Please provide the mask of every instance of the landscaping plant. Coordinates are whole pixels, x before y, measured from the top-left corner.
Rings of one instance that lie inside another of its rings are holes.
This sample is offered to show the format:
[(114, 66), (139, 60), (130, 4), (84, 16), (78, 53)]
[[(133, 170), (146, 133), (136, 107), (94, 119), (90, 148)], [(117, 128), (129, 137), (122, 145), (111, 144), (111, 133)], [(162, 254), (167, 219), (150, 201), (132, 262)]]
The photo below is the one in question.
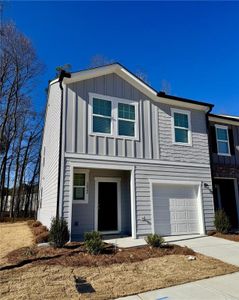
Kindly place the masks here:
[(62, 248), (65, 244), (65, 243), (69, 241), (69, 232), (67, 223), (65, 219), (61, 218), (53, 218), (51, 224), (49, 235), (49, 240), (53, 245), (54, 247), (58, 248)]
[(215, 225), (217, 231), (221, 233), (228, 233), (230, 229), (230, 224), (229, 219), (224, 210), (217, 210), (215, 213), (214, 225)]
[(93, 254), (99, 254), (103, 251), (104, 247), (104, 242), (103, 244), (102, 238), (99, 232), (95, 231), (91, 232), (86, 232), (84, 235), (84, 239), (85, 247), (88, 253)]
[(159, 236), (161, 235), (155, 234), (151, 234), (147, 236), (146, 239), (147, 244), (153, 247), (161, 247), (164, 242), (165, 242), (163, 238), (164, 237)]

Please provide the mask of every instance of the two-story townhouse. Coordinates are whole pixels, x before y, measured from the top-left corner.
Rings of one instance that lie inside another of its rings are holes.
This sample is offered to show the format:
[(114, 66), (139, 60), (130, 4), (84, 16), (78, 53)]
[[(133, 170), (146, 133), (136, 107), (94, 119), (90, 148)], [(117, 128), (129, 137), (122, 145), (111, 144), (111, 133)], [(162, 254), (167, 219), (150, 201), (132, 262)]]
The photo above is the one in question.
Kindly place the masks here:
[(210, 131), (210, 143), (212, 167), (212, 173), (214, 192), (215, 209), (222, 209), (225, 211), (229, 218), (232, 228), (237, 229), (239, 228), (239, 187), (238, 189), (239, 181), (239, 117), (211, 114), (209, 115)]
[(210, 104), (167, 95), (158, 92), (142, 81), (120, 64), (116, 63), (111, 65), (85, 70), (71, 74), (71, 78), (64, 78), (62, 82), (56, 80), (50, 83), (43, 138), (40, 183), (40, 202), (38, 218), (44, 225), (50, 225), (51, 218), (57, 214), (67, 220), (72, 240), (80, 239), (85, 231), (97, 230), (105, 234), (129, 235), (135, 238), (156, 232), (162, 235), (203, 234), (208, 230), (213, 229), (214, 211), (207, 127), (207, 114), (213, 108)]

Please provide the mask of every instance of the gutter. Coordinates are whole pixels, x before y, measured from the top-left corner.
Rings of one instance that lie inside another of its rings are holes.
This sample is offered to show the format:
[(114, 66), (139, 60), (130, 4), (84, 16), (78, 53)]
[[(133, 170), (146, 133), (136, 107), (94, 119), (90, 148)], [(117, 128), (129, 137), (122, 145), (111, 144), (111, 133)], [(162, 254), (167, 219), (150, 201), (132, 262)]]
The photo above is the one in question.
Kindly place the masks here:
[(61, 70), (58, 81), (59, 82), (59, 86), (61, 90), (61, 97), (60, 116), (60, 127), (59, 146), (59, 150), (58, 169), (58, 178), (57, 195), (57, 199), (56, 216), (57, 220), (59, 217), (59, 213), (60, 195), (60, 191), (61, 175), (62, 153), (62, 146), (63, 148), (62, 142), (63, 124), (63, 107), (64, 93), (64, 89), (62, 84), (65, 77), (66, 78), (71, 78), (71, 74), (65, 71), (66, 70)]
[(214, 210), (215, 212), (214, 192), (214, 184), (213, 167), (213, 152), (211, 151), (210, 136), (209, 137), (210, 133), (210, 123), (209, 119), (210, 113), (212, 110), (213, 106), (211, 107), (210, 107), (206, 114), (206, 122), (208, 138), (209, 155), (210, 163), (211, 176), (212, 186), (213, 203)]

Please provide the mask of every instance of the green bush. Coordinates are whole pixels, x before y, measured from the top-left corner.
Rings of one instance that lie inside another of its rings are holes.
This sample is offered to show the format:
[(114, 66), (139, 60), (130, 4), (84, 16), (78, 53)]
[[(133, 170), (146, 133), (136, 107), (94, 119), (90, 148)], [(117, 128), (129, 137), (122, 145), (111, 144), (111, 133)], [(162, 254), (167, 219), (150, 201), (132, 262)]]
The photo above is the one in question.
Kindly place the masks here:
[(67, 222), (62, 218), (53, 218), (51, 224), (49, 235), (49, 240), (53, 245), (54, 247), (58, 248), (62, 248), (69, 239), (69, 232)]
[(229, 219), (224, 210), (217, 210), (215, 213), (214, 225), (215, 225), (217, 231), (221, 233), (228, 233), (230, 229), (230, 224)]
[(161, 247), (164, 242), (163, 236), (162, 238), (160, 235), (156, 234), (151, 234), (147, 236), (146, 239), (147, 244), (153, 247)]
[(86, 232), (84, 235), (84, 241), (85, 247), (88, 253), (93, 254), (99, 254), (103, 251), (104, 247), (104, 242), (103, 244), (102, 238), (99, 232), (95, 231), (91, 232)]

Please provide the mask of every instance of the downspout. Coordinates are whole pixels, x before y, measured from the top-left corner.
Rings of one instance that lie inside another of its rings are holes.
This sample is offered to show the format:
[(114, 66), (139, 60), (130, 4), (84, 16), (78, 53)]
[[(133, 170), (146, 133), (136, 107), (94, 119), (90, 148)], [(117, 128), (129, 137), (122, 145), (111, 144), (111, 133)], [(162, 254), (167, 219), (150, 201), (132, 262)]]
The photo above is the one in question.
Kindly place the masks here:
[(59, 76), (59, 86), (61, 90), (61, 97), (60, 116), (60, 127), (59, 146), (59, 150), (58, 169), (58, 179), (57, 194), (57, 198), (56, 217), (58, 220), (59, 216), (59, 211), (60, 197), (60, 193), (61, 173), (62, 154), (62, 147), (63, 147), (62, 143), (63, 125), (63, 107), (64, 93), (64, 89), (62, 84), (64, 78), (71, 78), (71, 74), (65, 71), (66, 70), (61, 70), (61, 72)]
[(207, 129), (208, 141), (209, 153), (210, 165), (211, 175), (212, 187), (213, 203), (214, 208), (215, 210), (214, 193), (214, 185), (213, 168), (213, 158), (211, 149), (210, 136), (209, 137), (210, 133), (210, 130), (209, 115), (212, 110), (212, 109), (214, 106), (213, 104), (209, 109), (206, 114), (206, 123)]

